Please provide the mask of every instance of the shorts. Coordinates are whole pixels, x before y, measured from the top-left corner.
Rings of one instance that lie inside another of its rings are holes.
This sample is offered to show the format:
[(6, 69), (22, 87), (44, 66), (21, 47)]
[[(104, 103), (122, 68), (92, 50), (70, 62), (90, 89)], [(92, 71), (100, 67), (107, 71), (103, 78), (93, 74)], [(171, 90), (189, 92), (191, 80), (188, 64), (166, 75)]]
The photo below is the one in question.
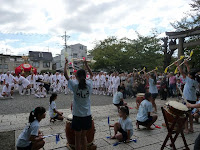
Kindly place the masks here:
[(58, 119), (58, 116), (60, 115), (56, 114), (56, 116), (51, 119)]
[(17, 147), (17, 150), (31, 150), (32, 148), (32, 143), (30, 143), (30, 145), (26, 147)]
[(157, 98), (158, 94), (159, 93), (152, 93), (152, 98), (155, 99)]
[(126, 132), (120, 127), (119, 131), (122, 135), (123, 137), (123, 141), (126, 141), (128, 137), (127, 132)]
[(149, 119), (145, 120), (147, 121), (141, 122), (137, 120), (138, 124), (141, 125), (146, 126), (152, 121), (153, 117), (151, 116), (147, 118)]
[[(187, 100), (187, 102), (188, 102), (192, 104), (196, 104), (196, 101)], [(194, 108), (189, 109), (192, 111)]]
[(89, 116), (83, 117), (73, 116), (71, 127), (73, 130), (78, 131), (85, 130), (89, 130), (92, 126), (92, 119), (91, 115)]
[(123, 106), (124, 104), (123, 100), (122, 102), (121, 100), (119, 104), (116, 104), (112, 103), (116, 106)]

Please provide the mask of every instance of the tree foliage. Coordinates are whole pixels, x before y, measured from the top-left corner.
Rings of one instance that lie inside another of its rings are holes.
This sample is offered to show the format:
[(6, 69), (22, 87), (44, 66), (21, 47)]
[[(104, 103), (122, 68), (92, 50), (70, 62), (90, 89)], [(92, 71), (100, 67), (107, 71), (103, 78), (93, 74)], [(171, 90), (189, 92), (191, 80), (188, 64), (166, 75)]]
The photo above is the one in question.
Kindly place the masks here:
[[(185, 17), (180, 20), (182, 21), (177, 21), (170, 24), (178, 31), (183, 31), (198, 28), (200, 28), (200, 0), (192, 0), (192, 3), (190, 4), (191, 8), (190, 12), (188, 14), (187, 12)], [(192, 67), (199, 68), (200, 66), (200, 45), (197, 46), (189, 47), (185, 49), (185, 53), (189, 55), (189, 53), (192, 51), (190, 50), (194, 50), (194, 54), (193, 54), (191, 63)], [(187, 43), (198, 40), (200, 39), (200, 35), (196, 36), (192, 36), (185, 39), (186, 44)]]
[(161, 53), (161, 45), (159, 44), (159, 40), (155, 34), (151, 36), (146, 36), (146, 37), (138, 34), (138, 38), (134, 40), (129, 39), (127, 38), (117, 39), (117, 37), (109, 37), (106, 39), (97, 43), (96, 44), (95, 48), (91, 51), (91, 54), (97, 62), (92, 66), (94, 70), (115, 71), (121, 72), (125, 71), (129, 72), (133, 71), (133, 68), (141, 69), (145, 66), (149, 70), (153, 69), (157, 66), (162, 66), (163, 62), (163, 56)]

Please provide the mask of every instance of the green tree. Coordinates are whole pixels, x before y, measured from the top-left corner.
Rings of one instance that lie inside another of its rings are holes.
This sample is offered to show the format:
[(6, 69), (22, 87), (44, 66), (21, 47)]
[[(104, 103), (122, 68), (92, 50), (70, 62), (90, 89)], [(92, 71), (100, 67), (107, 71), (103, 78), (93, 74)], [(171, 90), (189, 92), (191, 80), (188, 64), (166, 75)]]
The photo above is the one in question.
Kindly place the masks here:
[[(187, 12), (185, 17), (180, 20), (182, 21), (177, 21), (170, 24), (178, 31), (183, 31), (198, 28), (200, 28), (200, 0), (192, 0), (192, 3), (190, 4), (191, 8), (190, 12), (188, 14)], [(189, 52), (190, 54), (191, 50), (194, 50), (194, 55), (193, 53), (192, 60), (190, 62), (192, 66), (192, 67), (199, 68), (200, 66), (200, 50), (200, 45), (196, 46), (189, 47), (185, 49), (185, 53), (189, 55)], [(185, 39), (185, 43), (195, 41), (200, 39), (200, 35), (196, 36), (192, 36)]]
[(148, 36), (146, 37), (138, 34), (138, 38), (134, 40), (133, 40), (126, 38), (118, 39), (115, 37), (110, 37), (102, 41), (99, 41), (91, 52), (91, 54), (97, 62), (93, 65), (93, 69), (98, 70), (112, 71), (116, 71), (121, 72), (126, 71), (130, 72), (133, 71), (133, 68), (141, 69), (145, 66), (149, 70), (153, 69), (157, 66), (162, 66), (163, 60), (163, 56), (160, 51), (161, 47), (159, 43), (159, 39), (157, 39), (157, 35)]

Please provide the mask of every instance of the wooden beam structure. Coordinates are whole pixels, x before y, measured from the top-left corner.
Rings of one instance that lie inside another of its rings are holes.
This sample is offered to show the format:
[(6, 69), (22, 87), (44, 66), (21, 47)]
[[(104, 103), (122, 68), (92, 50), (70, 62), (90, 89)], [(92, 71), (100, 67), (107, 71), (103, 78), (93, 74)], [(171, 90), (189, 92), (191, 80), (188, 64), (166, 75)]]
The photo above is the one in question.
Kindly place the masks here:
[(166, 35), (170, 37), (168, 38), (171, 39), (183, 38), (191, 36), (200, 35), (200, 27), (196, 27), (196, 28), (189, 30), (177, 32), (166, 32)]
[[(178, 49), (178, 57), (180, 58), (181, 55), (184, 55), (184, 48), (187, 48), (188, 47), (200, 45), (200, 40), (193, 41), (188, 43), (184, 43), (184, 39), (187, 37), (198, 35), (200, 35), (200, 26), (198, 27), (197, 27), (193, 29), (177, 32), (166, 32), (166, 36), (167, 35), (170, 40), (171, 38), (172, 44), (169, 43), (169, 49), (172, 50)], [(178, 40), (178, 44), (176, 44), (176, 40), (177, 38)], [(174, 42), (175, 44), (173, 44)]]
[[(200, 45), (200, 40), (196, 40), (198, 41), (194, 41), (189, 43), (183, 43), (183, 48), (187, 48), (193, 46)], [(169, 45), (169, 49), (177, 49), (178, 47), (178, 45)]]

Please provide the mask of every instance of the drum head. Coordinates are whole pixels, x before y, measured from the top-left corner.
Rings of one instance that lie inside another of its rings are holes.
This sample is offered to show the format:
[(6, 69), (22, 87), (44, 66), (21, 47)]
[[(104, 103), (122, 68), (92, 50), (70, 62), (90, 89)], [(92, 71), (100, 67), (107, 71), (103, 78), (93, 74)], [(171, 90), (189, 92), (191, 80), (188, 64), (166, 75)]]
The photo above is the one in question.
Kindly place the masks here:
[(188, 110), (187, 106), (179, 102), (175, 101), (170, 101), (166, 103), (167, 105), (171, 106), (176, 109), (182, 111), (188, 111)]
[(145, 93), (139, 93), (138, 92), (137, 97), (144, 97), (145, 95)]
[(73, 115), (71, 114), (67, 116), (67, 120), (72, 121)]

